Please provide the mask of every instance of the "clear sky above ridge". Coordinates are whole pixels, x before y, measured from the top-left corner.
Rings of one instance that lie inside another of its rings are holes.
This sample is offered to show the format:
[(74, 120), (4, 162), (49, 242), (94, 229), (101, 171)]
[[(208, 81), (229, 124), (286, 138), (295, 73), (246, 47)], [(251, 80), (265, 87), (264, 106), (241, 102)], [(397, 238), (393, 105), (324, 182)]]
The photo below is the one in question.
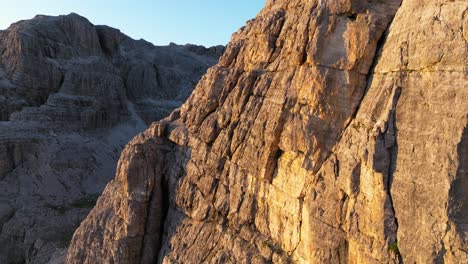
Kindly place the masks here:
[(255, 16), (265, 4), (265, 0), (0, 0), (1, 5), (0, 14), (0, 29), (6, 29), (10, 24), (23, 19), (29, 19), (38, 14), (51, 15), (69, 14), (75, 12), (89, 19), (93, 24), (100, 25), (104, 24), (113, 27), (118, 28), (124, 33), (135, 39), (142, 38), (157, 45), (166, 45), (172, 42), (179, 44), (191, 43), (209, 46), (228, 43), (231, 35), (247, 21)]

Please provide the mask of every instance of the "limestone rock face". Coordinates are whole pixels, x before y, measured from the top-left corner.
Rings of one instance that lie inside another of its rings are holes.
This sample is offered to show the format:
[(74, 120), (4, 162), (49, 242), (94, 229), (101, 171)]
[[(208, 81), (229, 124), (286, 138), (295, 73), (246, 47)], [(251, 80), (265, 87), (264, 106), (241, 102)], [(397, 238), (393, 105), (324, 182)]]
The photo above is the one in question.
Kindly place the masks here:
[(0, 263), (45, 263), (63, 255), (74, 231), (94, 205), (95, 201), (115, 172), (117, 161), (124, 146), (132, 137), (146, 129), (148, 124), (164, 117), (183, 103), (207, 69), (216, 63), (224, 47), (207, 48), (192, 45), (156, 47), (143, 40), (133, 40), (116, 29), (105, 26), (94, 26), (86, 19), (76, 14), (57, 17), (38, 16), (33, 19), (18, 22), (0, 33)]
[(93, 263), (101, 261), (113, 263), (296, 263), (468, 263), (467, 157), (468, 87), (467, 2), (443, 0), (363, 1), (269, 0), (260, 14), (234, 35), (219, 63), (208, 71), (184, 105), (162, 121), (154, 123), (146, 132), (130, 142), (120, 160), (116, 178), (107, 187), (97, 205), (75, 233), (65, 263)]

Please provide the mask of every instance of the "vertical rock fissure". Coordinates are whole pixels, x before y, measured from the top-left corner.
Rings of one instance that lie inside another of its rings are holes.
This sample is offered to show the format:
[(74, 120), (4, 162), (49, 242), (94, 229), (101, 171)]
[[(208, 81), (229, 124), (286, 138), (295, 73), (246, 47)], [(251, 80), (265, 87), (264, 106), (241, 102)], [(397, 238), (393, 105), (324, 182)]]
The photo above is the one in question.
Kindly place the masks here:
[(389, 161), (387, 177), (386, 190), (389, 201), (395, 227), (394, 233), (393, 235), (395, 239), (389, 246), (389, 251), (395, 255), (400, 263), (403, 263), (403, 258), (398, 248), (398, 232), (399, 226), (392, 194), (392, 185), (396, 168), (398, 149), (398, 134), (396, 120), (396, 108), (402, 92), (402, 88), (407, 80), (408, 58), (409, 57), (408, 52), (409, 43), (405, 40), (400, 47), (400, 71), (393, 97), (392, 105), (389, 114), (386, 134), (393, 133), (391, 136), (391, 147), (388, 148), (389, 154)]
[(154, 164), (161, 164), (161, 166), (156, 166), (154, 169), (154, 184), (149, 199), (148, 207), (145, 219), (144, 228), (145, 232), (143, 236), (143, 244), (140, 253), (140, 263), (145, 264), (150, 263), (160, 255), (164, 236), (165, 225), (168, 215), (170, 200), (170, 191), (168, 185), (169, 180), (166, 172), (166, 163), (167, 155), (174, 151), (171, 143), (165, 140), (165, 144), (159, 146), (158, 156), (153, 160)]
[(316, 3), (315, 5), (311, 7), (309, 13), (309, 18), (310, 16), (308, 23), (307, 23), (305, 31), (304, 31), (307, 36), (303, 45), (302, 55), (300, 58), (300, 65), (302, 65), (306, 63), (308, 58), (308, 54), (307, 52), (310, 41), (311, 34), (310, 33), (310, 25), (312, 22), (314, 9), (315, 11), (319, 3)]
[(383, 49), (385, 43), (386, 43), (390, 28), (393, 22), (395, 15), (394, 13), (394, 15), (387, 25), (386, 29), (385, 30), (380, 37), (376, 45), (375, 53), (370, 67), (366, 76), (366, 86), (358, 105), (355, 110), (355, 111), (352, 116), (352, 117), (343, 131), (344, 132), (351, 123), (351, 121), (355, 119), (360, 109), (362, 102), (366, 95), (370, 87), (373, 80), (376, 67), (380, 59)]
[(159, 235), (160, 233), (158, 244), (155, 255), (156, 259), (162, 259), (160, 255), (161, 255), (163, 251), (162, 249), (162, 245), (164, 237), (165, 225), (168, 217), (170, 204), (170, 192), (168, 184), (168, 180), (166, 176), (166, 174), (163, 174), (161, 181), (162, 199), (162, 207), (161, 224), (159, 230)]
[[(395, 13), (377, 42), (374, 57), (372, 61), (371, 65), (366, 75), (366, 85), (359, 101), (351, 117), (347, 123), (344, 127), (336, 142), (340, 142), (345, 132), (351, 124), (353, 120), (355, 120), (358, 113), (361, 107), (363, 99), (364, 99), (368, 91), (373, 80), (375, 69), (380, 58), (382, 53), (383, 47), (387, 39), (389, 32), (389, 30), (393, 22), (396, 13)], [(327, 162), (331, 156), (333, 152), (329, 150), (329, 152), (323, 163), (314, 171), (316, 172), (320, 171), (323, 164)]]
[(265, 175), (264, 179), (265, 178), (271, 185), (274, 177), (277, 172), (279, 159), (280, 159), (282, 154), (283, 154), (283, 150), (279, 146), (280, 141), (282, 132), (286, 123), (287, 113), (286, 108), (287, 110), (287, 100), (284, 101), (282, 107), (282, 113), (278, 121), (277, 127), (276, 127), (273, 141), (271, 145), (271, 149), (270, 156), (267, 163)]
[[(388, 197), (393, 218), (395, 227), (394, 234), (395, 239), (390, 246), (390, 251), (395, 254), (398, 259), (399, 263), (403, 263), (401, 254), (398, 249), (398, 241), (397, 237), (398, 229), (398, 219), (397, 219), (392, 195), (391, 190), (394, 174), (396, 170), (397, 157), (398, 153), (398, 144), (396, 120), (396, 109), (401, 93), (401, 88), (399, 85), (395, 90), (393, 98), (392, 107), (389, 113), (389, 119), (387, 127), (385, 134), (391, 137), (390, 141), (390, 145), (388, 149), (389, 157), (389, 162), (386, 183), (386, 190)], [(388, 144), (389, 139), (385, 139), (385, 144)]]
[(151, 236), (154, 236), (151, 231), (151, 225), (155, 223), (151, 223), (150, 219), (152, 218), (151, 215), (155, 213), (152, 209), (152, 205), (155, 199), (156, 199), (155, 194), (156, 185), (159, 184), (156, 175), (154, 177), (155, 182), (150, 195), (148, 202), (148, 206), (145, 218), (144, 227), (144, 233), (142, 239), (142, 245), (140, 249), (139, 259), (139, 263), (144, 264), (146, 260), (149, 256), (147, 255), (149, 254), (148, 249), (154, 246), (157, 253), (159, 250), (159, 246), (157, 245), (151, 245), (152, 240), (153, 240)]
[[(146, 242), (146, 238), (148, 235), (149, 245), (143, 245), (142, 249), (140, 263), (144, 264), (146, 263), (150, 263), (155, 259), (160, 259), (163, 247), (164, 234), (166, 226), (165, 225), (168, 219), (170, 204), (170, 191), (169, 182), (166, 165), (167, 156), (174, 151), (173, 145), (168, 141), (164, 142), (170, 146), (166, 149), (162, 148), (159, 156), (155, 162), (163, 165), (155, 170), (155, 183), (151, 193), (150, 202), (146, 218), (145, 229), (144, 242)], [(158, 206), (152, 206), (154, 204)], [(154, 225), (159, 225), (155, 227)]]

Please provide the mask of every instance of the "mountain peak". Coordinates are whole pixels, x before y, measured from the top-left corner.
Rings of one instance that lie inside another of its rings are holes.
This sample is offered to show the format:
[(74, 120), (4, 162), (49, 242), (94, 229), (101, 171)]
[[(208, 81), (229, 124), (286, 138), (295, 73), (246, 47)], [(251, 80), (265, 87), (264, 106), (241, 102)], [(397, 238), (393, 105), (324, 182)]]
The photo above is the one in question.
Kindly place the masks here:
[[(36, 263), (46, 263), (69, 242), (78, 222), (86, 216), (106, 184), (114, 174), (120, 152), (128, 141), (146, 128), (148, 124), (163, 118), (183, 103), (206, 70), (217, 62), (219, 55), (207, 49), (201, 52), (182, 47), (159, 47), (131, 39), (116, 29), (91, 24), (87, 19), (76, 14), (63, 16), (37, 16), (32, 19), (16, 23), (0, 34), (0, 246), (0, 263), (19, 263), (25, 260)], [(19, 239), (18, 233), (29, 234)]]

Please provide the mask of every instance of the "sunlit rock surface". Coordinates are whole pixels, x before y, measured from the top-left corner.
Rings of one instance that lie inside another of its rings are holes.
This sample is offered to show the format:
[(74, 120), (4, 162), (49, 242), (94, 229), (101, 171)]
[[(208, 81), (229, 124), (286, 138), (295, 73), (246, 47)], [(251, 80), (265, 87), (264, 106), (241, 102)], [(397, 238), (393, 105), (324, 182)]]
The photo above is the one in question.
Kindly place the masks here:
[(467, 141), (468, 105), (467, 48), (467, 1), (419, 0), (361, 1), (269, 0), (259, 15), (236, 33), (219, 63), (202, 78), (194, 92), (181, 108), (131, 141), (120, 159), (116, 178), (110, 182), (94, 208), (75, 233), (67, 255), (67, 263), (434, 263), (468, 263), (468, 208)]

